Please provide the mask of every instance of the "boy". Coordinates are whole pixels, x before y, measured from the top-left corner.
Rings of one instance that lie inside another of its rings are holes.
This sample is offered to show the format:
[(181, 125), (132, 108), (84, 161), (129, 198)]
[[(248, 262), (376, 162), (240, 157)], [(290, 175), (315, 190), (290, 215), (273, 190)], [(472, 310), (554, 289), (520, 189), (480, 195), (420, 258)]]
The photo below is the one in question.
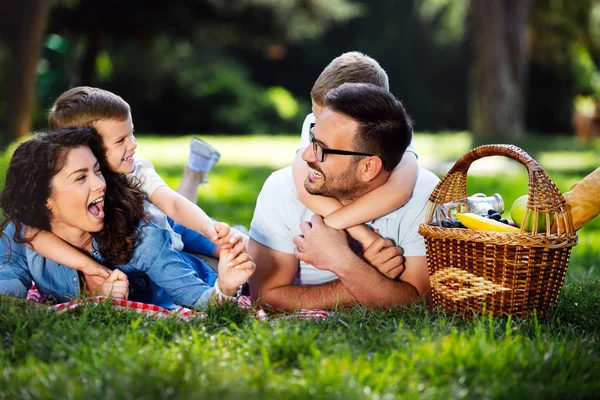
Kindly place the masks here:
[(303, 186), (310, 168), (301, 158), (302, 151), (311, 144), (309, 133), (324, 107), (326, 93), (344, 83), (370, 83), (389, 90), (388, 76), (376, 60), (359, 52), (347, 52), (334, 59), (322, 72), (311, 89), (312, 113), (307, 116), (303, 124), (301, 140), (293, 165), (294, 179), (299, 198), (314, 213), (325, 216), (324, 220), (326, 224), (337, 229), (346, 229), (366, 249), (372, 244), (378, 247), (377, 252), (392, 245), (390, 241), (382, 240), (363, 224), (387, 214), (404, 205), (411, 196), (417, 177), (417, 155), (411, 144), (385, 184), (346, 206), (332, 198), (310, 195)]

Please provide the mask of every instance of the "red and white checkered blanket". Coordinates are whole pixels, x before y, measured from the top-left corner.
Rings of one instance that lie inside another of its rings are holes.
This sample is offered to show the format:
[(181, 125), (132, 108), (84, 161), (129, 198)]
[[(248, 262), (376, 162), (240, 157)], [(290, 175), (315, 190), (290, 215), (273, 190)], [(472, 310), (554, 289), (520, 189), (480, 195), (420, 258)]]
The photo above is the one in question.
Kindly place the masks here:
[[(104, 301), (110, 301), (112, 309), (123, 311), (134, 311), (137, 313), (159, 318), (174, 315), (182, 321), (189, 321), (195, 319), (202, 319), (206, 318), (205, 313), (196, 311), (183, 307), (172, 310), (165, 309), (156, 305), (120, 299), (110, 299), (104, 296), (95, 296), (81, 300), (77, 300), (65, 303), (48, 305), (48, 309), (63, 312), (72, 310), (86, 303), (97, 304)], [(276, 318), (294, 318), (314, 320), (325, 319), (329, 317), (330, 312), (320, 309), (303, 309), (291, 314), (278, 314)], [(34, 283), (26, 296), (28, 300), (44, 305), (47, 301), (39, 292)], [(238, 306), (243, 309), (253, 312), (250, 297), (246, 296), (241, 296), (238, 300)], [(267, 320), (271, 318), (264, 310), (258, 309), (253, 315), (260, 320)]]

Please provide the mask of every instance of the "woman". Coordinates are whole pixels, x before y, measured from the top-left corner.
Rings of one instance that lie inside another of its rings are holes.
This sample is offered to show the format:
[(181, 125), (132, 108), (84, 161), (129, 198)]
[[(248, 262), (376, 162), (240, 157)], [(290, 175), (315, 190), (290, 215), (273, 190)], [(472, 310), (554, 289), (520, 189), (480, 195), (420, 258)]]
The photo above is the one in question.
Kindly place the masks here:
[[(222, 252), (218, 268), (219, 276), (214, 288), (207, 285), (173, 248), (167, 231), (147, 222), (143, 205), (143, 194), (131, 185), (125, 176), (113, 174), (103, 167), (104, 156), (96, 135), (88, 128), (70, 128), (43, 134), (20, 145), (12, 157), (6, 176), (6, 186), (0, 197), (0, 206), (5, 216), (3, 239), (0, 245), (0, 293), (25, 297), (33, 280), (42, 295), (62, 301), (81, 296), (83, 287), (88, 286), (92, 293), (108, 294), (114, 289), (120, 298), (126, 296), (128, 287), (131, 300), (169, 306), (171, 300), (180, 305), (195, 308), (205, 305), (211, 299), (217, 301), (234, 300), (239, 288), (254, 271), (255, 265), (245, 252), (229, 261), (227, 251)], [(128, 284), (121, 272), (113, 272), (106, 282), (97, 282), (85, 275), (79, 276), (77, 271), (44, 258), (26, 246), (35, 235), (22, 235), (26, 231), (50, 231), (68, 243), (112, 269), (118, 269), (128, 277)]]

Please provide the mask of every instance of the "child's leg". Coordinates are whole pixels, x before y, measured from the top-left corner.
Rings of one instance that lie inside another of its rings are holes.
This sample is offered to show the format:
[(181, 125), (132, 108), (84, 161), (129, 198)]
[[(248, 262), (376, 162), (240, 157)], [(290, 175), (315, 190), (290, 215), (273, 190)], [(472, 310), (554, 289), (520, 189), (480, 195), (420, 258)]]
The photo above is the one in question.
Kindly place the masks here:
[(197, 232), (177, 223), (171, 219), (167, 218), (168, 223), (172, 227), (173, 231), (181, 235), (181, 238), (184, 245), (183, 251), (191, 253), (198, 253), (204, 255), (211, 256), (215, 256), (216, 245), (209, 239), (203, 235)]
[(190, 147), (190, 154), (186, 165), (184, 169), (183, 177), (177, 192), (185, 197), (196, 204), (198, 187), (201, 183), (207, 183), (206, 175), (212, 167), (220, 159), (220, 153), (207, 143), (198, 138), (193, 138)]
[(186, 263), (190, 265), (202, 280), (211, 287), (214, 286), (216, 280), (218, 276), (216, 272), (205, 262), (198, 255), (192, 254), (184, 251), (179, 253)]

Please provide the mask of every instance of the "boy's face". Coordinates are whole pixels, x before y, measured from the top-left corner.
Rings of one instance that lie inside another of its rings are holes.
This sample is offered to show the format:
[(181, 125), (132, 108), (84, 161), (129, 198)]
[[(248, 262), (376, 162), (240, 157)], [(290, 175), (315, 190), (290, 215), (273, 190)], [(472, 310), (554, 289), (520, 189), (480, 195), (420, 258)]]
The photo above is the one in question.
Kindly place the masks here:
[(126, 120), (122, 121), (112, 120), (101, 120), (96, 122), (94, 126), (101, 137), (106, 151), (106, 160), (110, 169), (116, 173), (127, 174), (133, 172), (134, 166), (134, 157), (137, 146), (135, 138), (133, 134), (133, 125), (131, 115)]

